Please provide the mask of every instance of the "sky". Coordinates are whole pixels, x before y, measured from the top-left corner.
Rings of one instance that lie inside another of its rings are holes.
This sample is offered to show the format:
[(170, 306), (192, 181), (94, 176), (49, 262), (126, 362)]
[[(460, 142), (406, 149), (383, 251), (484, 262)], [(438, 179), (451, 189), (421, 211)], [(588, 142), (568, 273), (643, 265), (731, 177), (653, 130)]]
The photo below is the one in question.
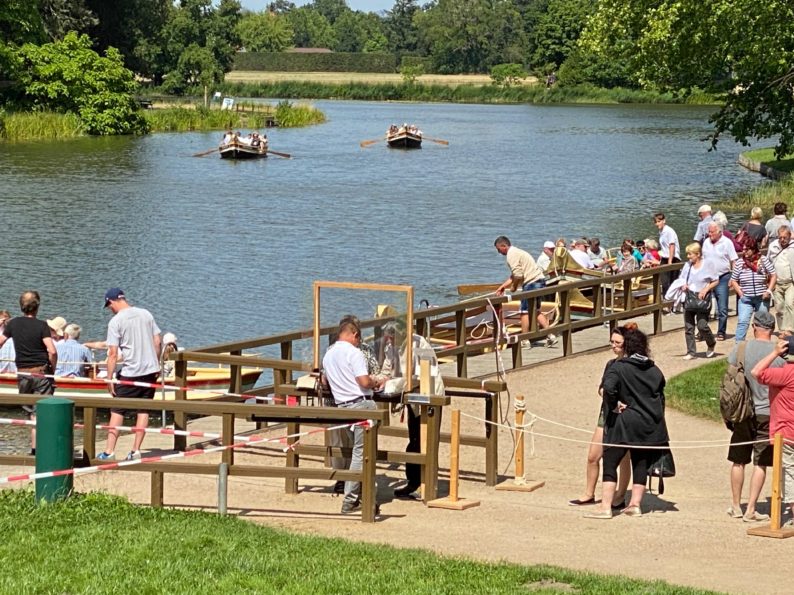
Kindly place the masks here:
[[(379, 12), (391, 9), (395, 0), (347, 0), (347, 4), (351, 9), (356, 10), (372, 12)], [(241, 0), (243, 7), (255, 11), (260, 11), (268, 4), (270, 0)], [(292, 0), (296, 5), (300, 6), (309, 3), (310, 0)]]

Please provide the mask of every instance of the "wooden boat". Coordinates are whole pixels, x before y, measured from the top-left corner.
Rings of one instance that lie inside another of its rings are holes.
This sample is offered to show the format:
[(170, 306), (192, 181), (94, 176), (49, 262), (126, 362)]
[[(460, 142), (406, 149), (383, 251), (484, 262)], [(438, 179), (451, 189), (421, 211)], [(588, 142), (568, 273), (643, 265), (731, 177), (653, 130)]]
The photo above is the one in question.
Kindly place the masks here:
[(267, 158), (267, 139), (262, 138), (259, 146), (253, 146), (243, 143), (236, 139), (229, 143), (220, 145), (218, 150), (220, 154), (221, 159), (235, 159), (233, 160)]
[[(230, 373), (228, 368), (193, 367), (188, 366), (188, 385), (187, 398), (201, 400), (212, 399), (221, 397), (224, 391), (228, 391), (229, 387)], [(107, 385), (102, 379), (80, 378), (61, 378), (56, 381), (56, 396), (62, 397), (75, 396), (109, 396)], [(0, 373), (0, 393), (10, 394), (17, 393), (17, 375), (10, 373)], [(262, 371), (260, 368), (249, 368), (242, 368), (242, 381), (243, 391), (252, 388)], [(166, 391), (164, 400), (174, 400), (175, 391)], [(157, 390), (155, 394), (155, 400), (162, 399), (162, 390)], [(172, 376), (165, 379), (165, 384), (171, 385), (175, 382)], [(204, 392), (205, 390), (218, 392)]]
[(421, 148), (422, 139), (422, 135), (416, 126), (407, 126), (405, 125), (398, 128), (394, 127), (387, 132), (387, 143), (390, 148), (399, 148), (410, 149)]

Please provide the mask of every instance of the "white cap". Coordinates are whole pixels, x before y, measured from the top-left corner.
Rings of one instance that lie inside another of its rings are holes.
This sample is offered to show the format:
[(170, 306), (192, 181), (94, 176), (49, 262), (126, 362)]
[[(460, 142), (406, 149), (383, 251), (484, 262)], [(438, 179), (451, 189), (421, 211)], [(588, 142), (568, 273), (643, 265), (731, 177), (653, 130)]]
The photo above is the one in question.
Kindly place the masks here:
[(549, 241), (545, 241), (543, 245), (544, 250), (546, 248), (554, 249), (555, 248), (555, 244), (553, 242)]
[(710, 205), (705, 204), (701, 206), (700, 206), (698, 210), (698, 214), (709, 212), (712, 210)]
[(172, 343), (175, 344), (177, 343), (177, 338), (174, 333), (168, 332), (163, 335), (162, 341), (163, 345), (167, 345)]

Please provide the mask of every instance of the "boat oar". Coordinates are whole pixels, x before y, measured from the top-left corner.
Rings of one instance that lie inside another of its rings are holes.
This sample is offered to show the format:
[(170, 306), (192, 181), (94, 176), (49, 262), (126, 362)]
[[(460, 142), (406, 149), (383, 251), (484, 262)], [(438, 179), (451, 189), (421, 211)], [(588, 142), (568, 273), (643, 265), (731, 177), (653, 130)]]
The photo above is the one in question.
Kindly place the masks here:
[(274, 151), (270, 149), (266, 149), (266, 153), (271, 153), (278, 156), (289, 159), (291, 156), (290, 154), (281, 152)]
[(218, 147), (202, 152), (191, 155), (194, 157), (202, 157), (211, 153), (218, 151)]
[(449, 145), (449, 141), (441, 139), (437, 139), (429, 137), (423, 136), (422, 138), (425, 140), (429, 140), (429, 141), (444, 145)]
[(361, 141), (360, 143), (360, 147), (366, 147), (383, 140), (387, 137), (383, 136), (378, 138), (369, 140)]

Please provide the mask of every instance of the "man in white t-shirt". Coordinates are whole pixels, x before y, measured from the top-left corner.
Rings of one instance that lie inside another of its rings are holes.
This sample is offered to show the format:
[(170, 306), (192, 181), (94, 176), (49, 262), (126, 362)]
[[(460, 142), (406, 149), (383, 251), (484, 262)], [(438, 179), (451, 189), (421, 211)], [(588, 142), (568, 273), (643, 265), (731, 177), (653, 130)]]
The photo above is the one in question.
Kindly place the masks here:
[(775, 307), (779, 330), (794, 331), (794, 245), (792, 241), (792, 229), (787, 225), (782, 225), (777, 229), (778, 237), (770, 244), (767, 255), (773, 262), (777, 275), (777, 281), (774, 292)]
[(588, 245), (586, 239), (580, 238), (573, 241), (574, 246), (572, 250), (570, 250), (571, 257), (581, 266), (585, 269), (591, 270), (596, 268), (596, 266), (591, 259), (587, 252)]
[[(366, 359), (359, 347), (361, 340), (361, 330), (356, 322), (347, 318), (342, 321), (339, 327), (337, 340), (328, 350), (323, 359), (323, 373), (330, 387), (337, 407), (341, 408), (375, 410), (376, 406), (372, 400), (373, 388), (377, 388), (382, 380), (369, 374)], [(360, 425), (345, 430), (352, 436), (352, 456), (349, 470), (360, 471), (363, 466), (364, 434), (365, 428)], [(345, 486), (345, 494), (341, 512), (347, 515), (361, 510), (360, 494), (361, 484), (355, 481), (346, 481)]]
[[(654, 223), (660, 232), (659, 241), (659, 253), (662, 266), (674, 263), (680, 262), (680, 246), (677, 234), (671, 227), (666, 224), (666, 219), (664, 214), (660, 212), (654, 215)], [(668, 273), (662, 275), (662, 295), (666, 294), (668, 289), (675, 277), (677, 277), (677, 272)]]
[(732, 269), (738, 256), (732, 241), (723, 235), (722, 225), (713, 220), (708, 226), (708, 236), (702, 244), (702, 252), (704, 260), (711, 265), (713, 269), (719, 276), (719, 282), (714, 291), (717, 303), (717, 313), (718, 319), (717, 340), (724, 340), (727, 328), (729, 288), (729, 283)]

